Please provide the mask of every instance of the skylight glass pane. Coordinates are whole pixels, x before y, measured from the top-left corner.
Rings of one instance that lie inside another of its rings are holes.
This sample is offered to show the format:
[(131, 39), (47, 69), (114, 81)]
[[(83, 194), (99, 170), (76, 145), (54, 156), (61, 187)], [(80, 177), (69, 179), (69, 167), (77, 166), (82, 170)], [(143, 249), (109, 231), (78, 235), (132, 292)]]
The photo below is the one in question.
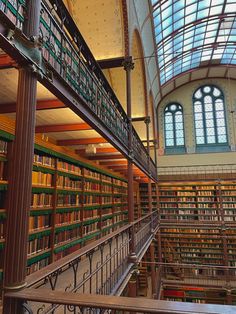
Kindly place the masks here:
[[(231, 16), (236, 12), (236, 0), (167, 0), (169, 1), (160, 0), (158, 1), (152, 1), (153, 7), (154, 24), (156, 28), (155, 33), (158, 51), (160, 47), (164, 47), (164, 51), (169, 53), (167, 56), (162, 53), (157, 53), (163, 57), (159, 59), (163, 72), (161, 70), (161, 84), (165, 83), (166, 81), (183, 72), (201, 66), (202, 61), (204, 66), (206, 62), (210, 64), (215, 60), (223, 64), (236, 64), (236, 48), (234, 44), (236, 41), (236, 23), (235, 16)], [(177, 56), (180, 61), (180, 64), (174, 65), (172, 71), (164, 69), (170, 64), (174, 64)], [(184, 53), (188, 51), (189, 58), (187, 61)], [(231, 43), (231, 51), (228, 50)], [(228, 48), (224, 52), (224, 46)], [(180, 68), (181, 62), (184, 65)], [(220, 17), (224, 15), (224, 20)], [(197, 48), (197, 51), (192, 48)]]

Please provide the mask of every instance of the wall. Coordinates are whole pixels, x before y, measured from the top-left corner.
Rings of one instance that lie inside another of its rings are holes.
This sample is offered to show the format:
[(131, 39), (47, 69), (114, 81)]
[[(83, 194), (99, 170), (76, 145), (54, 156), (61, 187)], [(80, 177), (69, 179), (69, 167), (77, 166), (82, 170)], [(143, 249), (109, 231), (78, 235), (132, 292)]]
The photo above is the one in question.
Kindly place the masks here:
[[(190, 83), (175, 90), (163, 99), (158, 108), (158, 123), (159, 131), (158, 129), (159, 138), (158, 161), (159, 167), (191, 166), (195, 166), (199, 165), (203, 166), (207, 165), (226, 164), (236, 164), (236, 88), (236, 81), (232, 80), (230, 81), (226, 79), (206, 79), (204, 80), (200, 80)], [(225, 98), (225, 103), (229, 148), (230, 152), (208, 153), (196, 153), (195, 150), (196, 145), (195, 142), (195, 134), (193, 116), (192, 96), (196, 89), (205, 84), (210, 84), (218, 86), (223, 91)], [(164, 150), (164, 119), (163, 112), (166, 105), (171, 102), (177, 102), (183, 106), (184, 114), (185, 142), (186, 150), (186, 154), (170, 155), (165, 155)]]

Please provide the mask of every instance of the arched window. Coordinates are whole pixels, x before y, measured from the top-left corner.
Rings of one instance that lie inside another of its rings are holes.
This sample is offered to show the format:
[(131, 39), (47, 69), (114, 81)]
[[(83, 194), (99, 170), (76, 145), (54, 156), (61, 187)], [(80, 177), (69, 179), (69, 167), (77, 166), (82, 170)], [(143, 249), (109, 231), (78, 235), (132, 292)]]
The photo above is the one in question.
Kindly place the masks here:
[(225, 115), (224, 100), (224, 96), (222, 92), (218, 87), (210, 85), (206, 85), (197, 89), (194, 94), (193, 97), (194, 115), (195, 127), (196, 143), (197, 145), (226, 144), (228, 140), (227, 139), (226, 122)]
[(171, 103), (165, 107), (164, 113), (165, 133), (165, 147), (168, 148), (176, 148), (183, 147), (184, 145), (184, 132), (183, 115), (183, 111), (182, 106), (177, 103)]

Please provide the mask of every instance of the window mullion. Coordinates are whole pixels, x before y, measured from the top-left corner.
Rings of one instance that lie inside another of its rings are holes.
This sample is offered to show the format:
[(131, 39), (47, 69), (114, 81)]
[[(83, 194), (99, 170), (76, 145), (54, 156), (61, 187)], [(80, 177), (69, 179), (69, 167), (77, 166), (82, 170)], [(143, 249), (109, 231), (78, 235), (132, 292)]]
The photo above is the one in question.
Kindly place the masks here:
[(205, 105), (204, 98), (201, 99), (202, 108), (203, 122), (203, 126), (204, 140), (204, 144), (208, 144), (207, 139), (207, 131), (206, 120), (205, 109)]
[(173, 120), (173, 131), (174, 143), (174, 147), (178, 146), (176, 144), (176, 127), (175, 118), (175, 114), (177, 112), (174, 112), (173, 114), (172, 112)]
[(218, 145), (218, 132), (217, 123), (216, 119), (217, 121), (216, 115), (215, 100), (216, 100), (215, 97), (214, 98), (212, 94), (213, 106), (213, 121), (214, 125), (215, 137), (215, 141)]

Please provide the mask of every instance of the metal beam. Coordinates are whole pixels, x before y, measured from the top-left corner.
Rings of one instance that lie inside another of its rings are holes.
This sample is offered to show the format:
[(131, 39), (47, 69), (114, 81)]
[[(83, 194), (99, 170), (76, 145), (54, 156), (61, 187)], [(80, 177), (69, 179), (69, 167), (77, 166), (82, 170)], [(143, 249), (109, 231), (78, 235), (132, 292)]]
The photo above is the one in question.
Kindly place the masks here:
[[(56, 109), (65, 108), (65, 106), (60, 100), (56, 99), (52, 99), (50, 100), (38, 100), (36, 110), (41, 110)], [(9, 104), (3, 103), (5, 104), (0, 104), (0, 114), (12, 113), (16, 112), (16, 103), (7, 103)]]
[(146, 117), (134, 117), (133, 119), (132, 117), (132, 122), (144, 122), (144, 121)]
[(59, 140), (57, 141), (57, 145), (62, 146), (66, 146), (81, 145), (96, 144), (103, 143), (107, 143), (107, 140), (101, 137), (97, 138), (89, 138), (73, 139)]
[(91, 130), (92, 128), (86, 123), (80, 123), (76, 124), (70, 124), (52, 125), (47, 125), (37, 126), (35, 130), (35, 133), (41, 133), (58, 132), (77, 131), (87, 130)]
[(116, 57), (118, 58), (114, 58), (99, 60), (97, 60), (97, 62), (101, 68), (102, 69), (107, 69), (112, 68), (123, 67), (124, 57)]

